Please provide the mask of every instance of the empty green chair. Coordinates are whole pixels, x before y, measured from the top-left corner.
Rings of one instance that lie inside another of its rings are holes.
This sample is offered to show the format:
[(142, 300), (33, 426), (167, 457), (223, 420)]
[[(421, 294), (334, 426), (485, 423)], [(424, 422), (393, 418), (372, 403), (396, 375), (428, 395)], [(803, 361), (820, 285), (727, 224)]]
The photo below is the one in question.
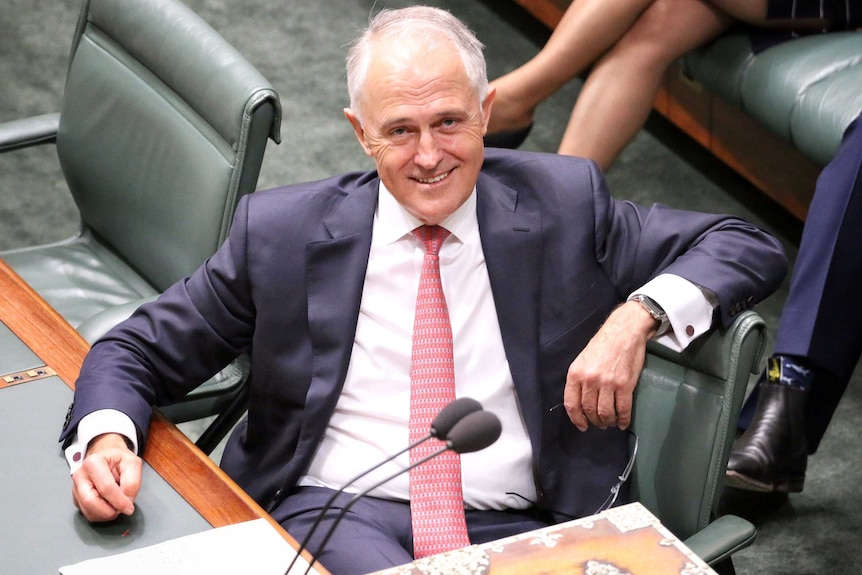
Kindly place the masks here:
[[(115, 316), (121, 318), (143, 301), (151, 299), (201, 265), (226, 238), (238, 199), (255, 189), (268, 139), (279, 141), (281, 110), (279, 97), (268, 81), (211, 27), (178, 0), (85, 0), (74, 36), (60, 113), (0, 123), (0, 153), (55, 141), (60, 165), (81, 217), (80, 232), (61, 242), (0, 252), (2, 258), (72, 325), (78, 328), (99, 315), (103, 325), (86, 333), (91, 339), (103, 333), (113, 308), (128, 308)], [(199, 401), (181, 402), (167, 411), (176, 420), (194, 419), (219, 410), (222, 402), (238, 391), (247, 374), (242, 361), (224, 370), (189, 396)], [(188, 410), (196, 405), (204, 410)]]

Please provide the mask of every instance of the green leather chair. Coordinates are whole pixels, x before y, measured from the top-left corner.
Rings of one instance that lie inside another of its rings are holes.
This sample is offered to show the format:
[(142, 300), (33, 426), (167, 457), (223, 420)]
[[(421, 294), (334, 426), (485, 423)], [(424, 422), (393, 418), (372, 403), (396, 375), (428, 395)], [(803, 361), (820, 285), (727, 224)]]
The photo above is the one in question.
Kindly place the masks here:
[(638, 451), (631, 477), (632, 498), (642, 503), (670, 530), (718, 572), (733, 573), (731, 554), (754, 542), (757, 529), (747, 520), (731, 515), (717, 516), (729, 452), (736, 430), (736, 424), (751, 373), (757, 373), (765, 344), (765, 323), (754, 311), (747, 311), (740, 315), (728, 329), (714, 331), (694, 342), (681, 354), (650, 342), (643, 371), (635, 392), (632, 429), (638, 437)]
[[(268, 81), (210, 26), (178, 0), (84, 0), (74, 38), (60, 113), (0, 123), (0, 153), (46, 143), (55, 143), (60, 165), (81, 217), (80, 233), (61, 242), (0, 252), (0, 256), (75, 328), (122, 305), (119, 318), (195, 270), (225, 240), (239, 198), (255, 189), (268, 138), (280, 142), (281, 107), (278, 95)], [(237, 362), (192, 393), (189, 398), (166, 410), (176, 420), (195, 419), (214, 410), (212, 401), (205, 401), (201, 412), (201, 399), (227, 398), (238, 391), (247, 374), (243, 362)], [(87, 334), (91, 340), (105, 332), (104, 326)]]

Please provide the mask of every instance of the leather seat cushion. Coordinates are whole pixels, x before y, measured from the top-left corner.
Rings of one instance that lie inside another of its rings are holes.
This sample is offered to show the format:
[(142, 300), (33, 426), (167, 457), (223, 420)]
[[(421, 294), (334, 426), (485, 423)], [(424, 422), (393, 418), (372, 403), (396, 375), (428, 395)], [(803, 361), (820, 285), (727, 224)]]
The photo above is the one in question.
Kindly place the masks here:
[(143, 282), (129, 266), (94, 240), (90, 234), (84, 234), (51, 245), (0, 252), (0, 256), (37, 292), (74, 327), (78, 327), (83, 321), (108, 308), (146, 297), (157, 295), (155, 288)]
[(740, 108), (778, 135), (792, 143), (817, 164), (824, 165), (832, 158), (848, 125), (862, 110), (862, 34), (855, 32), (837, 32), (810, 36), (779, 44), (757, 54), (752, 53), (748, 36), (744, 34), (730, 34), (683, 58), (686, 72), (713, 92)]

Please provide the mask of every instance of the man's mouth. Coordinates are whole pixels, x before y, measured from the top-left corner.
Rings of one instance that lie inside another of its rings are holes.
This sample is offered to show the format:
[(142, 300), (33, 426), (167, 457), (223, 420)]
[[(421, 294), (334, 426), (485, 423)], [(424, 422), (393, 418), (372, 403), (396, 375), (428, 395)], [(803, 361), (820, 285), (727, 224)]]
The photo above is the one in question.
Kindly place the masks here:
[(417, 178), (417, 181), (423, 184), (433, 184), (441, 181), (447, 177), (451, 172), (451, 170), (442, 174), (429, 178)]

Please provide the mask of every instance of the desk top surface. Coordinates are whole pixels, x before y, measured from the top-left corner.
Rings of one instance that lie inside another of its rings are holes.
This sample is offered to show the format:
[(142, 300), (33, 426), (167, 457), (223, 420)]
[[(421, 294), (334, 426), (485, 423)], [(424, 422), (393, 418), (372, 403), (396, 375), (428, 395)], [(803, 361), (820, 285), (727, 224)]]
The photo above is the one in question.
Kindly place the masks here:
[(72, 390), (56, 376), (0, 388), (0, 432), (3, 462), (0, 468), (0, 506), (3, 516), (0, 526), (0, 555), (5, 573), (56, 573), (63, 565), (145, 546), (210, 528), (209, 523), (184, 500), (173, 488), (148, 465), (144, 465), (144, 476), (135, 514), (104, 525), (90, 525), (72, 505), (68, 466), (58, 444), (59, 429), (72, 396)]
[(85, 558), (117, 553), (202, 530), (263, 517), (295, 548), (297, 542), (173, 425), (157, 412), (153, 415), (146, 453), (142, 489), (136, 500), (136, 514), (105, 525), (88, 524), (73, 507), (68, 469), (58, 441), (60, 428), (72, 396), (72, 387), (89, 346), (66, 321), (0, 259), (0, 378), (16, 371), (25, 382), (0, 380), (0, 518), (0, 556), (4, 573), (52, 573), (59, 567)]

